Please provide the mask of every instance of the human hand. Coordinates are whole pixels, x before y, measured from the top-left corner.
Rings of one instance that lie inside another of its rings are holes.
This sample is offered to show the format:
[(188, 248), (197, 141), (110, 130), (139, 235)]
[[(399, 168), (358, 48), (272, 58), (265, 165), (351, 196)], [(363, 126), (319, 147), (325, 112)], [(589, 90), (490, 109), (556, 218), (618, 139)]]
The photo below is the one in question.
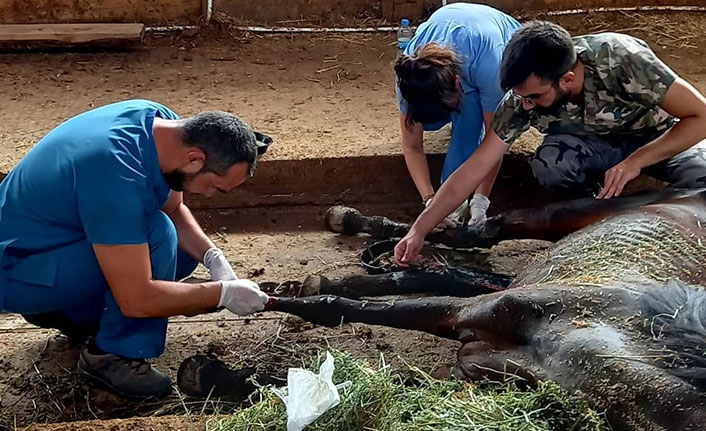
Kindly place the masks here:
[(478, 225), (482, 226), (486, 220), (486, 213), (488, 208), (490, 204), (490, 200), (485, 196), (476, 192), (470, 202), (469, 208), (470, 216), (469, 226), (473, 226)]
[(394, 250), (395, 264), (400, 267), (405, 268), (409, 266), (409, 263), (419, 262), (421, 259), (420, 253), (424, 242), (424, 236), (416, 234), (413, 230), (410, 230), (406, 236), (399, 241)]
[(224, 255), (221, 249), (214, 247), (206, 251), (203, 258), (203, 262), (210, 272), (211, 280), (215, 281), (226, 280), (236, 280), (238, 278), (232, 267)]
[(604, 187), (596, 197), (598, 199), (609, 199), (615, 196), (620, 196), (625, 185), (640, 174), (641, 168), (635, 163), (628, 159), (626, 159), (605, 172), (605, 176)]
[(269, 297), (267, 294), (261, 291), (257, 283), (247, 279), (239, 279), (235, 280), (221, 280), (221, 293), (218, 306), (227, 308), (230, 311), (241, 316), (245, 316), (264, 309)]

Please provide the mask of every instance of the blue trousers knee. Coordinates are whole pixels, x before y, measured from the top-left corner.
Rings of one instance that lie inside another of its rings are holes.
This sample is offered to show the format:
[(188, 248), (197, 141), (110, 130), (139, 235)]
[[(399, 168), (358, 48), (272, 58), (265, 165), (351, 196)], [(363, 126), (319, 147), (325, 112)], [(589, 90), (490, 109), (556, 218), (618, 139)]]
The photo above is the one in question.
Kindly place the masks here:
[[(0, 276), (0, 286), (4, 299), (3, 310), (25, 315), (58, 312), (72, 325), (98, 328), (96, 335), (96, 344), (102, 350), (129, 358), (151, 358), (161, 355), (164, 349), (167, 327), (167, 318), (128, 318), (122, 314), (101, 271), (91, 244), (83, 241), (45, 253), (48, 259), (58, 259), (59, 269), (53, 286), (37, 285)], [(150, 225), (148, 239), (153, 279), (174, 280), (186, 277), (196, 268), (198, 262), (178, 249), (178, 240), (175, 226), (165, 213), (159, 212), (154, 217)]]

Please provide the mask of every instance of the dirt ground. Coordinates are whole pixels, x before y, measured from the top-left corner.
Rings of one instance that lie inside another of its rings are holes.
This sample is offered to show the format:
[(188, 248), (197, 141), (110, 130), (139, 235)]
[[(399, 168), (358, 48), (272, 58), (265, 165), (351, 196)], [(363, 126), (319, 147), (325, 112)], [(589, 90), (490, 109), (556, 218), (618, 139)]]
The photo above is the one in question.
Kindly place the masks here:
[[(199, 35), (159, 34), (148, 37), (143, 47), (130, 52), (111, 52), (0, 54), (0, 99), (5, 101), (2, 107), (3, 121), (0, 125), (0, 172), (8, 172), (43, 135), (65, 119), (89, 109), (122, 99), (145, 98), (158, 101), (174, 109), (182, 116), (208, 110), (225, 110), (240, 115), (256, 129), (271, 135), (276, 141), (264, 160), (360, 156), (400, 153), (392, 63), (396, 52), (394, 35), (267, 36), (246, 35), (236, 40)], [(439, 152), (443, 144), (438, 143), (429, 150)]]
[[(261, 36), (242, 34), (235, 39), (210, 31), (148, 36), (143, 46), (132, 52), (65, 52), (0, 54), (0, 172), (7, 173), (41, 136), (66, 118), (96, 106), (127, 98), (156, 99), (184, 115), (217, 108), (239, 114), (257, 129), (273, 136), (276, 142), (264, 160), (275, 160), (400, 154), (392, 64), (395, 54), (393, 35)], [(73, 373), (79, 350), (55, 332), (32, 327), (15, 314), (0, 315), (0, 429), (134, 429), (155, 430), (203, 428), (203, 413), (225, 413), (239, 406), (228, 402), (181, 399), (177, 394), (162, 402), (130, 403), (82, 383)], [(197, 352), (211, 352), (234, 366), (257, 366), (270, 371), (298, 365), (317, 350), (330, 346), (376, 362), (381, 354), (396, 366), (404, 359), (430, 372), (453, 363), (458, 344), (419, 333), (355, 324), (333, 329), (314, 327), (275, 313), (263, 313), (244, 319), (223, 313), (171, 320), (166, 353), (154, 363), (175, 377), (181, 359)], [(356, 259), (367, 238), (343, 238), (323, 231), (321, 218), (326, 207), (301, 206), (212, 211), (197, 214), (208, 234), (224, 249), (240, 275), (262, 281), (300, 280), (312, 272), (332, 276), (361, 272)], [(597, 14), (554, 18), (576, 34), (602, 30), (626, 31), (645, 38), (671, 67), (700, 90), (706, 93), (706, 67), (702, 62), (706, 49), (698, 42), (706, 36), (706, 17), (699, 14)], [(515, 240), (478, 253), (485, 269), (514, 274), (547, 243)], [(417, 202), (399, 208), (363, 207), (364, 211), (409, 220), (419, 211)], [(145, 415), (148, 419), (43, 426), (39, 424), (96, 419), (126, 418)], [(511, 151), (528, 151), (538, 143), (538, 134), (530, 134)], [(445, 131), (431, 138), (430, 152), (443, 152)], [(514, 196), (504, 196), (506, 206)]]
[[(345, 324), (338, 328), (316, 327), (278, 313), (262, 313), (249, 318), (239, 318), (226, 312), (211, 315), (173, 318), (169, 327), (167, 350), (154, 364), (175, 377), (181, 360), (195, 353), (211, 353), (235, 367), (257, 367), (263, 371), (281, 372), (290, 366), (301, 366), (320, 349), (337, 348), (377, 363), (381, 355), (395, 367), (405, 360), (431, 373), (453, 364), (458, 343), (415, 332), (358, 324)], [(206, 405), (202, 400), (180, 400), (178, 393), (163, 402), (133, 403), (124, 401), (100, 389), (89, 387), (77, 379), (74, 370), (80, 347), (72, 345), (55, 331), (30, 327), (18, 315), (0, 315), (0, 349), (2, 356), (0, 382), (3, 409), (0, 423), (8, 430), (32, 424), (99, 418), (117, 418), (143, 415), (184, 414), (186, 408), (195, 417), (201, 413), (228, 412), (239, 405), (217, 400)], [(238, 274), (261, 282), (270, 281), (303, 280), (307, 274), (322, 274), (328, 276), (362, 273), (359, 264), (359, 252), (369, 241), (364, 237), (341, 237), (321, 230), (324, 208), (300, 207), (283, 209), (270, 208), (197, 213), (198, 218), (217, 244), (225, 251)], [(515, 275), (536, 251), (543, 250), (546, 244), (538, 241), (512, 241), (497, 246), (492, 251), (478, 250), (477, 257), (481, 268)], [(388, 209), (384, 212), (405, 220), (412, 214)], [(369, 213), (381, 213), (383, 208), (362, 208)], [(205, 277), (204, 268), (200, 267), (194, 275)]]

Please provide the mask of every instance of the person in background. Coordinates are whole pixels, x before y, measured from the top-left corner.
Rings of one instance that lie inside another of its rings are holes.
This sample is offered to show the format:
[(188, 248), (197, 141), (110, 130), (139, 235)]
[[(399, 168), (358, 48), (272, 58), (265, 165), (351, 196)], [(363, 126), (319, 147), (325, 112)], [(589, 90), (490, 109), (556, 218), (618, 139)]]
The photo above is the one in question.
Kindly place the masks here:
[[(500, 84), (508, 92), (496, 110), (491, 138), (485, 140), (474, 154), (442, 186), (434, 201), (416, 220), (408, 233), (395, 247), (395, 262), (402, 267), (417, 259), (426, 235), (472, 191), (481, 184), (517, 138), (532, 126), (546, 136), (529, 163), (538, 182), (547, 188), (578, 196), (592, 195), (600, 199), (609, 199), (622, 194), (624, 186), (642, 172), (667, 182), (673, 187), (692, 188), (706, 187), (706, 98), (661, 61), (645, 42), (625, 34), (611, 33), (590, 34), (572, 38), (564, 28), (547, 21), (532, 21), (516, 32), (506, 48), (500, 70)], [(602, 180), (602, 190), (593, 187)]]
[[(431, 203), (435, 195), (423, 143), (423, 130), (436, 130), (451, 122), (451, 138), (443, 167), (441, 179), (442, 183), (464, 162), (473, 154), (483, 140), (495, 135), (490, 126), (496, 109), (504, 94), (499, 84), (498, 74), (504, 48), (520, 25), (515, 19), (489, 6), (465, 3), (455, 3), (441, 8), (420, 26), (394, 67), (397, 78), (397, 91), (400, 113), (401, 141), (407, 167), (425, 207)], [(470, 206), (467, 199), (438, 226), (445, 229), (469, 219), (471, 224), (482, 223), (490, 203), (489, 198), (500, 164), (499, 160), (471, 193)]]

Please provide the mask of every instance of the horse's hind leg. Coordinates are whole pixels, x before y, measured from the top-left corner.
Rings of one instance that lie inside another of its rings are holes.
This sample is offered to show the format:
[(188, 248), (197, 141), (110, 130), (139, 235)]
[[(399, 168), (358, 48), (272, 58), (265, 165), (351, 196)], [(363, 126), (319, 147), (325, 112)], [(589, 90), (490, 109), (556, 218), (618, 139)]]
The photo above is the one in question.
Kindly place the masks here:
[(409, 270), (377, 275), (365, 275), (351, 276), (330, 280), (322, 276), (310, 276), (305, 280), (302, 290), (302, 296), (309, 296), (323, 294), (329, 294), (354, 299), (368, 297), (408, 294), (424, 294), (445, 295), (459, 297), (469, 297), (504, 290), (512, 281), (510, 277), (464, 268), (447, 268), (442, 270)]

